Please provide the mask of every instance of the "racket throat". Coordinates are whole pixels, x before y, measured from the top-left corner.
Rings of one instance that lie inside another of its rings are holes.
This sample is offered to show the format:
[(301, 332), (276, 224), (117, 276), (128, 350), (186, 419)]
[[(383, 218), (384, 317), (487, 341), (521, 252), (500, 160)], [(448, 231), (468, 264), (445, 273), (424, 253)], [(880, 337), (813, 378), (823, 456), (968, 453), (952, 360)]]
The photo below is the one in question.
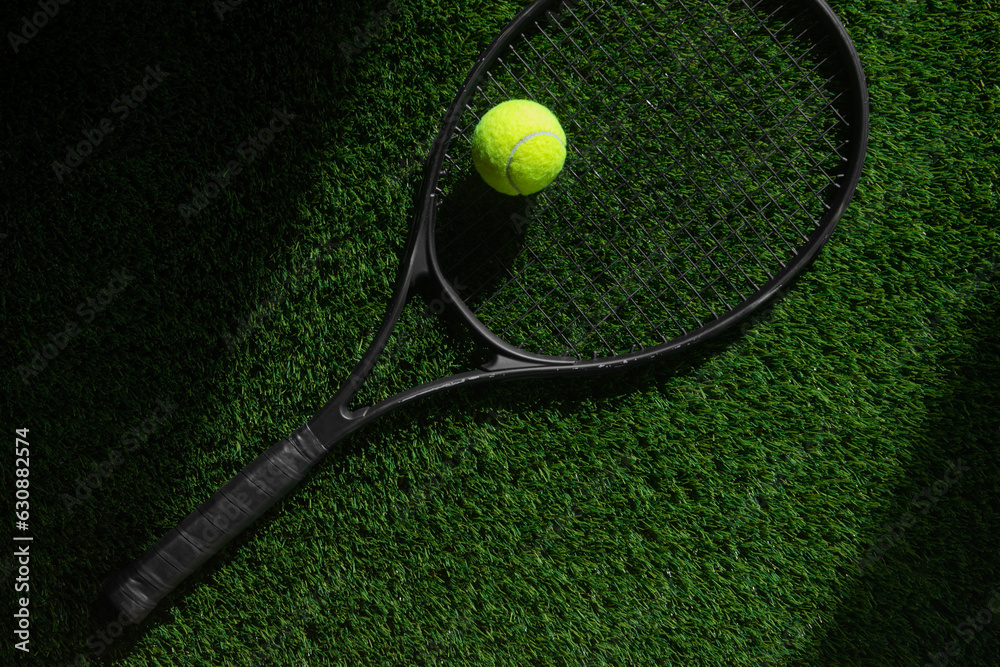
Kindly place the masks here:
[[(523, 358), (506, 354), (497, 354), (487, 363), (482, 366), (482, 370), (489, 372), (501, 372), (515, 370), (534, 368), (546, 368), (551, 367), (552, 363), (546, 364), (539, 363), (537, 359)], [(566, 358), (567, 365), (571, 365), (574, 360)]]
[(367, 421), (369, 407), (364, 407), (354, 410), (349, 409), (349, 403), (356, 387), (352, 388), (350, 379), (333, 399), (308, 422), (308, 426), (325, 449), (329, 450), (331, 447), (357, 429)]

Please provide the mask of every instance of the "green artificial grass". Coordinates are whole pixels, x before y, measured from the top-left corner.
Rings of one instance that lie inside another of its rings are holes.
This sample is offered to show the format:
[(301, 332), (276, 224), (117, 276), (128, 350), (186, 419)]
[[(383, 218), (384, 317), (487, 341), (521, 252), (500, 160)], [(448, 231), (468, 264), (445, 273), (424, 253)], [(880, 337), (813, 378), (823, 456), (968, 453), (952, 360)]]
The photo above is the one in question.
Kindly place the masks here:
[[(417, 401), (356, 433), (257, 525), (181, 586), (141, 627), (119, 628), (99, 600), (101, 579), (142, 552), (265, 448), (307, 420), (349, 373), (380, 324), (410, 219), (422, 164), (439, 121), (475, 58), (523, 4), (511, 2), (248, 2), (66, 4), (33, 36), (5, 52), (0, 230), (3, 265), (3, 428), (30, 428), (30, 653), (5, 648), (5, 664), (154, 666), (315, 665), (996, 665), (1000, 660), (1000, 566), (998, 467), (1000, 218), (997, 191), (1000, 8), (994, 0), (836, 0), (831, 3), (856, 42), (869, 80), (873, 123), (865, 172), (852, 206), (815, 263), (771, 305), (735, 329), (677, 359), (587, 381), (484, 385)], [(463, 348), (438, 356), (431, 343), (443, 324), (423, 315), (419, 302), (406, 313), (406, 326), (359, 401), (385, 396), (451, 369)], [(52, 167), (97, 127), (103, 139), (75, 168)], [(7, 518), (13, 515), (14, 448), (0, 461)], [(2, 13), (12, 33), (39, 4), (19, 1)], [(14, 614), (14, 545), (0, 559)], [(119, 99), (146, 79), (148, 92), (126, 115)], [(224, 185), (199, 213), (194, 189), (216, 181)], [(278, 128), (269, 146), (244, 143), (268, 127)]]

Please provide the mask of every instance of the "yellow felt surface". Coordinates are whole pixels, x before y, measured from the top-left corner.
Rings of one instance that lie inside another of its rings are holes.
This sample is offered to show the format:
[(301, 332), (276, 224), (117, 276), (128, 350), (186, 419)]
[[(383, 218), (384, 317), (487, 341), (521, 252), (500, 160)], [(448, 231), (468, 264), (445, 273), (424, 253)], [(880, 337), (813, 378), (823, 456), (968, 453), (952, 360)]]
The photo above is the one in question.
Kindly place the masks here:
[[(566, 135), (558, 120), (546, 107), (528, 100), (511, 100), (495, 106), (482, 117), (474, 132), (472, 142), (473, 161), (477, 171), (490, 186), (504, 194), (533, 194), (546, 186), (561, 172), (566, 156)], [(548, 133), (531, 136), (541, 132)]]

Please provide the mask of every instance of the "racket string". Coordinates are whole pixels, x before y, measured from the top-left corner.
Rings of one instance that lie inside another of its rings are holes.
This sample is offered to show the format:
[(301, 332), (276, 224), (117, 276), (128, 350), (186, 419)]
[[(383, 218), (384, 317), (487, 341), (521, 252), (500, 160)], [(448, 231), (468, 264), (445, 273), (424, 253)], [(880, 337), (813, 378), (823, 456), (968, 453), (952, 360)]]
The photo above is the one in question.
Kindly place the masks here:
[[(782, 117), (775, 114), (772, 108), (776, 103), (790, 99), (788, 92), (779, 83), (785, 73), (790, 69), (799, 65), (797, 59), (789, 58), (790, 62), (787, 67), (769, 80), (768, 85), (774, 85), (781, 89), (786, 95), (781, 98), (777, 98), (769, 104), (765, 103), (762, 109), (771, 114), (775, 122), (774, 126), (764, 127), (760, 124), (758, 115), (751, 116), (751, 121), (756, 124), (760, 130), (759, 136), (765, 140), (775, 135), (774, 127), (781, 127), (787, 137), (798, 144), (799, 153), (787, 162), (802, 182), (807, 183), (802, 175), (795, 166), (795, 158), (799, 155), (809, 158), (808, 151), (796, 140), (796, 133), (789, 132), (784, 122), (789, 116), (796, 115), (811, 123), (811, 117), (802, 111), (802, 104), (797, 104)], [(720, 50), (719, 55), (729, 66), (728, 72), (721, 76), (716, 72), (713, 80), (722, 84), (729, 94), (736, 94), (729, 82), (733, 80), (743, 80), (738, 67), (728, 56), (735, 46), (727, 50)], [(771, 140), (774, 150), (763, 156), (757, 151), (758, 165), (769, 165), (771, 157), (775, 154), (783, 154), (782, 146)], [(715, 40), (693, 13), (688, 10), (687, 15), (711, 44), (715, 45)], [(768, 34), (777, 42), (779, 34), (796, 20), (802, 17), (801, 11), (795, 18), (787, 21), (777, 30), (768, 30)], [(712, 69), (712, 64), (708, 59), (703, 57), (704, 50), (699, 50), (699, 56), (703, 60), (705, 67), (692, 78), (700, 83), (704, 72)], [(749, 46), (744, 40), (740, 39), (740, 44), (744, 46), (747, 52), (747, 58), (754, 58), (760, 66), (770, 63), (763, 63), (756, 59), (756, 49)], [(745, 125), (738, 128), (735, 133), (737, 137), (742, 138), (746, 136), (750, 125)], [(732, 188), (726, 189), (720, 188), (719, 200), (728, 194)], [(742, 167), (746, 164), (742, 157), (734, 151), (735, 157)], [(795, 201), (804, 212), (810, 210), (799, 201)], [(809, 235), (797, 229), (803, 241)], [(830, 101), (824, 101), (823, 108), (830, 108)], [(813, 85), (814, 92), (821, 93), (821, 89)], [(754, 94), (759, 101), (764, 102), (759, 93)], [(821, 138), (825, 138), (825, 132), (816, 132)], [(758, 219), (766, 222), (767, 217), (760, 215)], [(817, 47), (818, 43), (810, 47), (809, 52)], [(727, 140), (723, 139), (728, 148), (732, 148)], [(801, 33), (791, 38), (796, 39), (801, 38)], [(790, 87), (797, 85), (802, 80), (801, 78)], [(734, 186), (739, 187), (739, 181), (735, 181)], [(714, 5), (709, 2), (708, 6), (715, 9)], [(755, 168), (747, 170), (751, 175)], [(779, 257), (775, 254), (774, 259), (780, 261)], [(782, 49), (782, 53), (787, 54), (787, 50)], [(733, 119), (727, 117), (729, 121), (733, 123)], [(813, 168), (820, 166), (814, 163)], [(822, 64), (818, 64), (814, 69), (818, 68)], [(683, 113), (677, 115), (683, 118)], [(707, 120), (703, 115), (701, 120)], [(754, 142), (747, 142), (752, 146)], [(757, 181), (758, 186), (763, 185)], [(779, 56), (775, 55), (771, 60)], [(755, 90), (750, 86), (749, 90)], [(790, 242), (785, 244), (791, 246)], [(748, 194), (743, 190), (744, 195)], [(714, 205), (714, 201), (709, 204)], [(725, 111), (721, 110), (724, 115)]]
[[(623, 326), (627, 326), (618, 314), (617, 308), (604, 299), (601, 290), (595, 290), (595, 282), (603, 276), (608, 276), (622, 292), (626, 293), (626, 300), (640, 313), (644, 312), (633, 299), (638, 290), (630, 294), (612, 270), (618, 261), (628, 261), (619, 249), (618, 257), (609, 264), (604, 264), (598, 254), (586, 240), (585, 234), (581, 239), (596, 260), (600, 263), (600, 267), (590, 265), (588, 273), (576, 262), (576, 267), (586, 279), (585, 284), (571, 294), (566, 291), (564, 283), (557, 280), (556, 285), (566, 298), (567, 302), (574, 305), (578, 313), (559, 333), (561, 337), (566, 338), (564, 330), (572, 329), (582, 317), (586, 325), (586, 333), (599, 335), (598, 327), (613, 315)], [(593, 313), (585, 312), (579, 304), (584, 293), (589, 293), (601, 299), (607, 314), (595, 323), (590, 320)], [(569, 232), (565, 230), (557, 237), (549, 231), (548, 236), (564, 253), (569, 254), (562, 241)], [(523, 313), (513, 319), (509, 326), (501, 331), (501, 335), (509, 333), (512, 328), (518, 325), (527, 313)], [(568, 347), (574, 354), (579, 354), (572, 342), (567, 339)], [(641, 345), (643, 341), (629, 332), (635, 345)], [(612, 239), (604, 239), (611, 248), (618, 249)], [(646, 317), (646, 322), (651, 330), (656, 330), (656, 326)], [(587, 274), (599, 270), (596, 278), (592, 280)], [(591, 227), (600, 234), (604, 234), (596, 224)], [(541, 331), (540, 327), (532, 331), (529, 338)], [(648, 292), (652, 291), (643, 281), (642, 286)], [(546, 297), (556, 290), (553, 289)]]
[[(645, 163), (649, 164), (653, 164), (654, 160), (646, 151), (643, 146), (640, 145), (638, 148), (639, 152), (642, 154)], [(593, 43), (599, 44), (604, 40), (604, 36), (588, 35), (588, 39)], [(725, 299), (723, 296), (717, 293), (717, 295), (727, 308), (728, 309), (732, 307)], [(730, 288), (738, 293), (741, 298), (744, 296), (737, 291), (734, 286), (730, 283)], [(709, 280), (707, 285), (714, 288), (714, 281)], [(648, 134), (655, 137), (656, 135), (650, 131), (648, 127), (646, 127)], [(631, 81), (629, 81), (633, 89), (637, 90), (635, 83)], [(707, 277), (703, 275), (699, 277), (703, 280), (707, 280)], [(616, 42), (620, 48), (622, 45), (616, 40), (611, 40)], [(617, 150), (621, 151), (621, 146), (620, 145), (616, 146)], [(609, 55), (606, 61), (611, 61), (612, 59)], [(697, 244), (697, 239), (692, 239), (696, 246)], [(692, 266), (697, 266), (697, 262), (692, 262)], [(710, 64), (706, 63), (706, 69), (710, 67)], [(597, 324), (599, 324), (608, 318), (606, 317)], [(654, 330), (659, 331), (659, 327), (654, 327)], [(686, 250), (683, 248), (678, 248), (683, 252)], [(664, 257), (668, 262), (670, 259), (669, 257)], [(647, 256), (645, 261), (651, 261)], [(712, 316), (716, 316), (716, 313), (712, 312)], [(648, 287), (644, 284), (643, 285), (648, 291)], [(628, 50), (622, 49), (623, 52), (627, 52)], [(609, 86), (614, 82), (608, 82)], [(597, 71), (602, 71), (599, 67)], [(684, 276), (682, 273), (681, 275), (682, 279)], [(705, 306), (708, 307), (708, 305), (706, 302)], [(638, 197), (633, 198), (638, 200)], [(605, 79), (606, 83), (607, 81), (606, 77)], [(644, 100), (647, 102), (648, 104), (648, 100)], [(695, 292), (697, 296), (697, 291), (695, 291)], [(709, 308), (710, 312), (711, 310), (710, 306)], [(715, 268), (718, 269), (717, 265)], [(602, 52), (604, 51), (602, 47)], [(689, 285), (690, 287), (690, 282)]]
[[(710, 43), (715, 44), (714, 38), (705, 30), (703, 24), (699, 22), (692, 12), (688, 11), (687, 14), (698, 27)], [(783, 123), (784, 119), (798, 111), (808, 121), (809, 117), (801, 113), (801, 105), (796, 105), (793, 109), (788, 112), (784, 118), (775, 115), (774, 117), (778, 125), (782, 126), (782, 129), (786, 129)], [(720, 51), (720, 55), (729, 65), (732, 73), (738, 76), (738, 67), (729, 59), (727, 51)], [(704, 68), (691, 78), (700, 81), (704, 72), (712, 68), (711, 62), (707, 59), (702, 57), (704, 64)], [(770, 154), (763, 156), (757, 155), (761, 158), (759, 164), (768, 164), (768, 159), (775, 153), (781, 152), (781, 146), (775, 144), (775, 148)], [(801, 14), (786, 22), (782, 27), (775, 31), (769, 31), (769, 34), (776, 39), (779, 33), (796, 19), (800, 18)], [(714, 80), (721, 82), (727, 88), (730, 93), (734, 92), (729, 85), (727, 81), (727, 76), (719, 76), (717, 73)], [(762, 128), (761, 137), (770, 137), (773, 133), (773, 127), (771, 128)], [(736, 131), (737, 136), (744, 137), (748, 126), (743, 126)], [(755, 50), (747, 46), (748, 58), (756, 58), (756, 54)], [(800, 154), (807, 155), (806, 150), (799, 144)], [(765, 110), (771, 112), (772, 104), (763, 106)], [(721, 194), (719, 198), (727, 194), (729, 190), (724, 190), (720, 189)], [(794, 140), (795, 135), (786, 131), (787, 135)], [(831, 106), (828, 100), (824, 105), (824, 108)], [(801, 209), (806, 210), (805, 206), (798, 202)], [(825, 138), (826, 132), (819, 133), (820, 136)], [(702, 56), (704, 49), (699, 50), (699, 56)], [(840, 156), (837, 150), (831, 146), (831, 149)], [(801, 237), (806, 239), (806, 235), (800, 232)], [(707, 120), (702, 114), (700, 120)], [(678, 117), (683, 117), (683, 113), (678, 113)], [(821, 89), (814, 87), (818, 93)], [(794, 159), (790, 163), (794, 166)], [(801, 173), (796, 174), (801, 178)], [(710, 3), (709, 6), (715, 8)], [(776, 82), (772, 79), (771, 83)], [(710, 205), (715, 203), (713, 200)], [(815, 46), (810, 48), (811, 51)], [(789, 68), (793, 66), (789, 64)], [(738, 161), (740, 156), (737, 156)], [(737, 181), (736, 185), (740, 184)], [(741, 41), (744, 45), (746, 43)], [(739, 161), (744, 164), (742, 160)]]
[[(593, 329), (594, 327), (592, 326), (589, 328)], [(648, 157), (647, 155), (647, 159), (648, 161)], [(597, 323), (600, 324), (600, 322)]]
[[(598, 325), (609, 319), (611, 315), (615, 315), (617, 319), (621, 320), (617, 315), (617, 310), (609, 304), (607, 304), (608, 315), (598, 321)], [(582, 288), (576, 293), (570, 297), (574, 299), (578, 298), (584, 294), (592, 291), (594, 285), (589, 285)], [(648, 318), (645, 318), (653, 331), (661, 340), (657, 342), (665, 342), (666, 338), (659, 332), (660, 327), (649, 322)], [(588, 35), (588, 40), (593, 43), (600, 44), (604, 37), (600, 35), (594, 35), (590, 34), (592, 35)], [(651, 164), (654, 162), (653, 158), (647, 153), (646, 153), (640, 145), (639, 150), (645, 158), (645, 162)], [(587, 329), (591, 331), (596, 330), (596, 326), (595, 326), (589, 322), (589, 318), (581, 311), (581, 317), (582, 315), (589, 325)], [(606, 88), (612, 88), (616, 81), (609, 81), (606, 77), (602, 77), (607, 85)], [(605, 52), (604, 53), (606, 57), (604, 62), (609, 63), (613, 62), (614, 58)], [(671, 260), (669, 256), (665, 253), (661, 247), (660, 249), (663, 254), (663, 259), (669, 263)], [(633, 299), (634, 293), (627, 296), (627, 300), (634, 306), (636, 305)], [(629, 203), (640, 200), (638, 193), (635, 193), (629, 202)], [(649, 265), (655, 269), (655, 265), (651, 259), (647, 256), (643, 258), (649, 263)], [(600, 144), (596, 142), (587, 147), (588, 149), (591, 148), (600, 149)], [(600, 267), (602, 273), (606, 273), (610, 267), (602, 264)], [(573, 232), (578, 234), (579, 230), (571, 229), (567, 229), (565, 233)], [(645, 291), (652, 293), (646, 284), (642, 282), (642, 286), (647, 290)], [(582, 157), (585, 157), (587, 151), (586, 150), (582, 151), (578, 151)], [(511, 53), (519, 57), (520, 57), (516, 50), (512, 48)], [(628, 83), (633, 87), (631, 88), (636, 89), (634, 82), (629, 80)], [(655, 136), (653, 132), (647, 127), (648, 134), (651, 136)], [(623, 153), (622, 152), (622, 157), (627, 159), (632, 157)], [(609, 243), (609, 247), (616, 248), (615, 244), (613, 242)], [(621, 153), (621, 146), (617, 144), (616, 149)], [(630, 333), (631, 337), (638, 342), (638, 338)], [(604, 70), (600, 67), (596, 67), (597, 71), (601, 72)], [(657, 271), (659, 278), (664, 278), (664, 276)], [(596, 252), (594, 254), (596, 260), (600, 262)], [(619, 78), (626, 78), (623, 72)], [(609, 191), (614, 191), (610, 186), (606, 189)], [(574, 323), (575, 325), (575, 320), (570, 323), (571, 327)], [(538, 332), (534, 330), (531, 335), (533, 335)], [(507, 330), (505, 330), (500, 334), (507, 333)], [(511, 324), (517, 324), (519, 320), (516, 321)], [(599, 172), (594, 172), (598, 174), (598, 178), (600, 178)], [(604, 239), (609, 241), (613, 241), (613, 239)], [(500, 64), (506, 68), (505, 64), (502, 63)], [(619, 257), (622, 257), (622, 255), (619, 251)], [(575, 43), (574, 46), (577, 46), (577, 51), (579, 48)], [(586, 235), (582, 235), (583, 238), (586, 238)], [(555, 80), (560, 80), (558, 76)], [(685, 302), (681, 301), (682, 306)], [(562, 46), (560, 45), (560, 50), (562, 50)], [(643, 311), (639, 310), (638, 312), (642, 313)], [(636, 245), (638, 242), (638, 236), (637, 238)], [(642, 172), (640, 172), (640, 176), (642, 176)], [(598, 228), (595, 224), (594, 228)], [(634, 319), (629, 321), (632, 322), (635, 320)], [(668, 281), (663, 281), (668, 284)], [(620, 283), (618, 283), (619, 288), (620, 287)], [(661, 310), (663, 310), (661, 303)], [(646, 101), (648, 104), (648, 100), (643, 100)]]
[[(814, 231), (841, 177), (834, 170), (846, 154), (844, 91), (832, 84), (830, 44), (804, 37), (813, 29), (804, 12), (788, 13), (785, 3), (762, 2), (685, 2), (612, 5), (580, 2), (551, 13), (509, 48), (480, 82), (448, 147), (446, 178), (439, 186), (438, 254), (443, 267), (469, 269), (467, 303), (502, 339), (550, 354), (599, 352), (601, 357), (659, 344), (714, 320), (743, 301), (779, 272)], [(529, 218), (515, 207), (497, 205), (497, 194), (474, 186), (468, 137), (483, 113), (495, 104), (511, 98), (532, 98), (550, 107), (563, 122), (570, 140), (564, 174), (533, 199), (536, 206)], [(488, 261), (476, 261), (485, 244), (492, 252)], [(511, 219), (517, 219), (518, 234), (511, 234)]]

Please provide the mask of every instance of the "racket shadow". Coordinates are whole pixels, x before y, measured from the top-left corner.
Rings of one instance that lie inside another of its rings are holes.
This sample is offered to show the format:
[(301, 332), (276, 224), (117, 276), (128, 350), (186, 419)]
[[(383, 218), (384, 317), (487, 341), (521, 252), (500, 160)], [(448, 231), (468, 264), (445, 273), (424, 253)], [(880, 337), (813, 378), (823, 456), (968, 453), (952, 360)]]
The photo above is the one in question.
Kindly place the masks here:
[(469, 172), (452, 186), (437, 211), (435, 238), (437, 258), (443, 274), (465, 303), (475, 312), (480, 299), (494, 292), (502, 282), (515, 278), (515, 264), (519, 255), (526, 250), (525, 242), (534, 197), (512, 196), (499, 193), (484, 183), (478, 174)]

